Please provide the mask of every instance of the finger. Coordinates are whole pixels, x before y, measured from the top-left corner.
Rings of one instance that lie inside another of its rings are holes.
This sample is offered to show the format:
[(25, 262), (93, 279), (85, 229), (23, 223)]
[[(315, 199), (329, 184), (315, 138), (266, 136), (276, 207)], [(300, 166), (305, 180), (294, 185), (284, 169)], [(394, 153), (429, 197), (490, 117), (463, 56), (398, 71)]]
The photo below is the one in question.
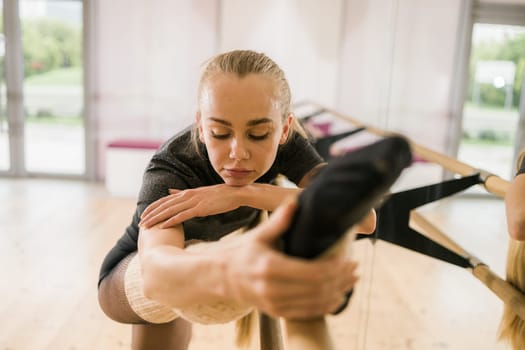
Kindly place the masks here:
[(351, 294), (350, 293), (347, 297), (346, 293), (343, 293), (339, 298), (339, 300), (330, 306), (329, 311), (330, 309), (329, 313), (333, 315), (339, 314), (341, 312), (346, 308), (350, 301)]
[(166, 201), (171, 199), (171, 196), (168, 195), (157, 200), (146, 207), (146, 208), (141, 215), (141, 219), (145, 218), (148, 214)]
[(327, 259), (310, 261), (292, 257), (279, 253), (275, 253), (276, 255), (267, 273), (268, 277), (277, 280), (287, 280), (293, 282), (318, 283), (324, 283), (330, 280), (336, 280), (344, 276), (344, 266), (346, 262), (340, 257), (331, 257)]
[(341, 308), (341, 306), (347, 304), (349, 300), (347, 296), (347, 292), (338, 292), (333, 294), (328, 298), (327, 298), (322, 301), (318, 301), (316, 305), (314, 300), (305, 305), (297, 305), (297, 309), (304, 308), (302, 309), (311, 308), (316, 309), (315, 312), (317, 314), (323, 314), (321, 315), (331, 314)]
[(184, 222), (185, 221), (195, 217), (195, 216), (192, 210), (186, 210), (170, 218), (160, 225), (160, 228), (168, 228), (176, 226)]
[(145, 221), (152, 220), (154, 217), (156, 223), (157, 223), (166, 219), (170, 216), (176, 215), (180, 212), (194, 206), (194, 200), (184, 201), (181, 202), (179, 196), (175, 195), (170, 195), (169, 198), (162, 203), (157, 207), (150, 212), (147, 216), (142, 219)]
[[(290, 300), (309, 299), (315, 298), (316, 299), (331, 294), (337, 287), (327, 284), (324, 285), (319, 283), (310, 283), (303, 281), (277, 280), (266, 281), (265, 286), (260, 285), (262, 288), (255, 287), (256, 293), (260, 298), (272, 300), (279, 302), (286, 303)], [(257, 286), (256, 282), (251, 284)]]
[[(318, 302), (322, 302), (327, 305), (333, 305), (329, 303), (338, 303), (340, 300), (340, 296), (345, 295), (347, 291), (351, 289), (347, 289), (338, 283), (336, 284), (332, 282), (323, 284), (305, 284), (278, 282), (276, 283), (272, 283), (271, 289), (267, 289), (264, 293), (260, 295), (261, 299), (273, 300), (273, 305), (294, 305), (294, 303), (307, 303), (314, 304)], [(358, 278), (354, 277), (353, 276), (352, 288)]]
[(357, 263), (352, 261), (346, 261), (344, 266), (341, 271), (341, 275), (340, 275), (338, 280), (336, 289), (339, 291), (344, 293), (353, 288), (360, 277), (356, 274), (357, 268)]
[(144, 218), (158, 207), (168, 200), (170, 200), (170, 196), (169, 195), (165, 197), (163, 197), (150, 204), (143, 212), (141, 216), (141, 218)]
[(147, 220), (173, 205), (173, 203), (177, 203), (176, 196), (177, 195), (169, 195), (167, 196), (162, 198), (153, 203), (152, 202), (151, 208), (146, 208), (149, 209), (147, 213), (143, 214), (142, 218), (143, 220)]
[(359, 276), (354, 275), (348, 279), (345, 280), (345, 281), (340, 288), (337, 288), (342, 291), (345, 293), (355, 288), (356, 285), (359, 280)]
[[(175, 216), (176, 211), (173, 211), (173, 212), (170, 210), (162, 212), (160, 214), (156, 215), (145, 221), (141, 224), (145, 227), (148, 228), (155, 225), (166, 221), (171, 218)], [(160, 228), (163, 228), (170, 227), (168, 226), (163, 227), (161, 224)]]
[(330, 312), (329, 311), (332, 305), (337, 305), (340, 300), (339, 296), (336, 302), (332, 300), (328, 302), (313, 298), (306, 299), (288, 299), (284, 302), (280, 301), (278, 303), (267, 306), (268, 309), (282, 317), (289, 318), (320, 316)]
[(181, 203), (177, 205), (169, 205), (163, 208), (151, 213), (147, 218), (143, 219), (143, 225), (147, 227), (152, 226), (156, 224), (164, 221), (172, 217), (177, 216), (180, 212), (187, 211), (188, 203)]
[(338, 294), (331, 297), (331, 298), (322, 300), (318, 298), (302, 299), (293, 299), (289, 300), (285, 303), (278, 303), (269, 307), (271, 312), (287, 319), (309, 319), (323, 316), (338, 308), (345, 300), (344, 294)]

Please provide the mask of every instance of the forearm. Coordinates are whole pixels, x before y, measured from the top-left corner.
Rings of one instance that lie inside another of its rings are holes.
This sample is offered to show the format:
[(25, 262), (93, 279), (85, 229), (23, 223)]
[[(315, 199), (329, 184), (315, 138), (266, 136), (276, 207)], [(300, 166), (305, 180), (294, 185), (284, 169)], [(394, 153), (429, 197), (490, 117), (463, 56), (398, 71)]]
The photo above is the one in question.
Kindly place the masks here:
[(144, 293), (146, 297), (175, 308), (193, 304), (225, 299), (224, 271), (225, 260), (217, 254), (206, 254), (192, 253), (173, 246), (163, 245), (148, 249), (140, 255), (144, 285)]
[(242, 205), (264, 210), (275, 211), (279, 205), (283, 203), (286, 198), (297, 196), (301, 190), (300, 188), (288, 188), (274, 185), (254, 183), (250, 185), (244, 186), (239, 194)]
[(247, 204), (242, 204), (244, 205), (270, 211), (274, 211), (285, 199), (291, 196), (296, 196), (301, 192), (303, 188), (307, 186), (322, 168), (327, 163), (323, 163), (317, 165), (304, 175), (298, 183), (298, 188), (293, 188), (264, 184), (255, 183), (242, 188), (243, 199)]

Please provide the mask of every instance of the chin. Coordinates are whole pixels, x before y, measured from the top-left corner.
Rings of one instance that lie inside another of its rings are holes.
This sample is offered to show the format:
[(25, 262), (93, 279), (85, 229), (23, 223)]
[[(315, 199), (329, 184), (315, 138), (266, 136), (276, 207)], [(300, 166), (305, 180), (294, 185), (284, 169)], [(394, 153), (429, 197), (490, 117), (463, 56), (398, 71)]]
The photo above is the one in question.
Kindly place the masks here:
[(223, 177), (223, 180), (227, 185), (236, 187), (240, 187), (252, 184), (255, 182), (255, 179), (250, 179), (252, 178), (246, 179), (240, 179), (229, 177)]
[(234, 179), (224, 179), (225, 183), (226, 184), (230, 186), (236, 187), (240, 187), (252, 184), (254, 182), (252, 181), (242, 181)]

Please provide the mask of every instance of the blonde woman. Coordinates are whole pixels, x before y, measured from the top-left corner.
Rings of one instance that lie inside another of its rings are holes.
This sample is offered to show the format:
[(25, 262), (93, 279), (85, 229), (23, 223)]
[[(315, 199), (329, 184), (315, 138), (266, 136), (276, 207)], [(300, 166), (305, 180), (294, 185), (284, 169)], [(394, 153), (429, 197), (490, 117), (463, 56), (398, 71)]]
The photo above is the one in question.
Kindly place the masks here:
[[(518, 158), (517, 165), (517, 173), (506, 192), (505, 199), (505, 207), (508, 231), (511, 238), (508, 251), (506, 273), (507, 281), (525, 293), (525, 206), (523, 201), (525, 197), (525, 151), (522, 151)], [(509, 306), (505, 305), (504, 311), (500, 328), (500, 338), (507, 340), (511, 343), (514, 349), (519, 350), (525, 349), (525, 321), (515, 314)]]
[[(288, 226), (294, 210), (294, 202), (284, 205), (265, 222), (227, 244), (209, 243), (209, 249), (191, 251), (184, 247), (195, 241), (215, 242), (231, 232), (256, 225), (260, 210), (273, 211), (289, 197), (294, 197), (300, 189), (279, 187), (271, 184), (278, 174), (282, 174), (300, 187), (304, 187), (324, 162), (301, 134), (290, 110), (290, 90), (283, 72), (275, 62), (261, 53), (239, 50), (218, 55), (207, 63), (200, 81), (195, 127), (181, 132), (166, 142), (152, 159), (145, 173), (133, 220), (122, 237), (108, 254), (102, 265), (99, 281), (99, 302), (105, 313), (116, 321), (132, 324), (132, 349), (186, 349), (191, 337), (191, 323), (169, 311), (189, 306), (228, 301), (257, 308), (270, 315), (294, 319), (317, 317), (336, 310), (357, 280), (355, 273), (356, 264), (339, 255), (326, 260), (306, 261), (285, 256), (273, 247), (279, 236)], [(136, 288), (128, 283), (135, 263), (144, 283)], [(375, 214), (371, 213), (359, 229), (363, 232), (372, 232), (375, 227)], [(137, 288), (144, 296), (141, 304), (132, 299)], [(155, 314), (158, 304), (166, 307), (164, 315)]]
[(518, 157), (517, 166), (517, 172), (506, 193), (505, 199), (505, 203), (508, 231), (512, 238), (519, 241), (525, 241), (525, 207), (523, 204), (523, 200), (525, 196), (525, 176), (523, 175), (525, 172), (525, 151), (522, 151)]

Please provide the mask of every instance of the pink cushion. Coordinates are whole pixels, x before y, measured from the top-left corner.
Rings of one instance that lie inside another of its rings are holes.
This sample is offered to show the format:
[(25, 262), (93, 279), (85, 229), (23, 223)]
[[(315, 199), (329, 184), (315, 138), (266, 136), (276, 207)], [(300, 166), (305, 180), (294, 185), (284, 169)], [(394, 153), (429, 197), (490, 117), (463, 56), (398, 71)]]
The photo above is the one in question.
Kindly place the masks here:
[(144, 149), (158, 149), (162, 143), (162, 141), (154, 140), (147, 140), (127, 139), (116, 140), (108, 143), (107, 148), (123, 148)]

